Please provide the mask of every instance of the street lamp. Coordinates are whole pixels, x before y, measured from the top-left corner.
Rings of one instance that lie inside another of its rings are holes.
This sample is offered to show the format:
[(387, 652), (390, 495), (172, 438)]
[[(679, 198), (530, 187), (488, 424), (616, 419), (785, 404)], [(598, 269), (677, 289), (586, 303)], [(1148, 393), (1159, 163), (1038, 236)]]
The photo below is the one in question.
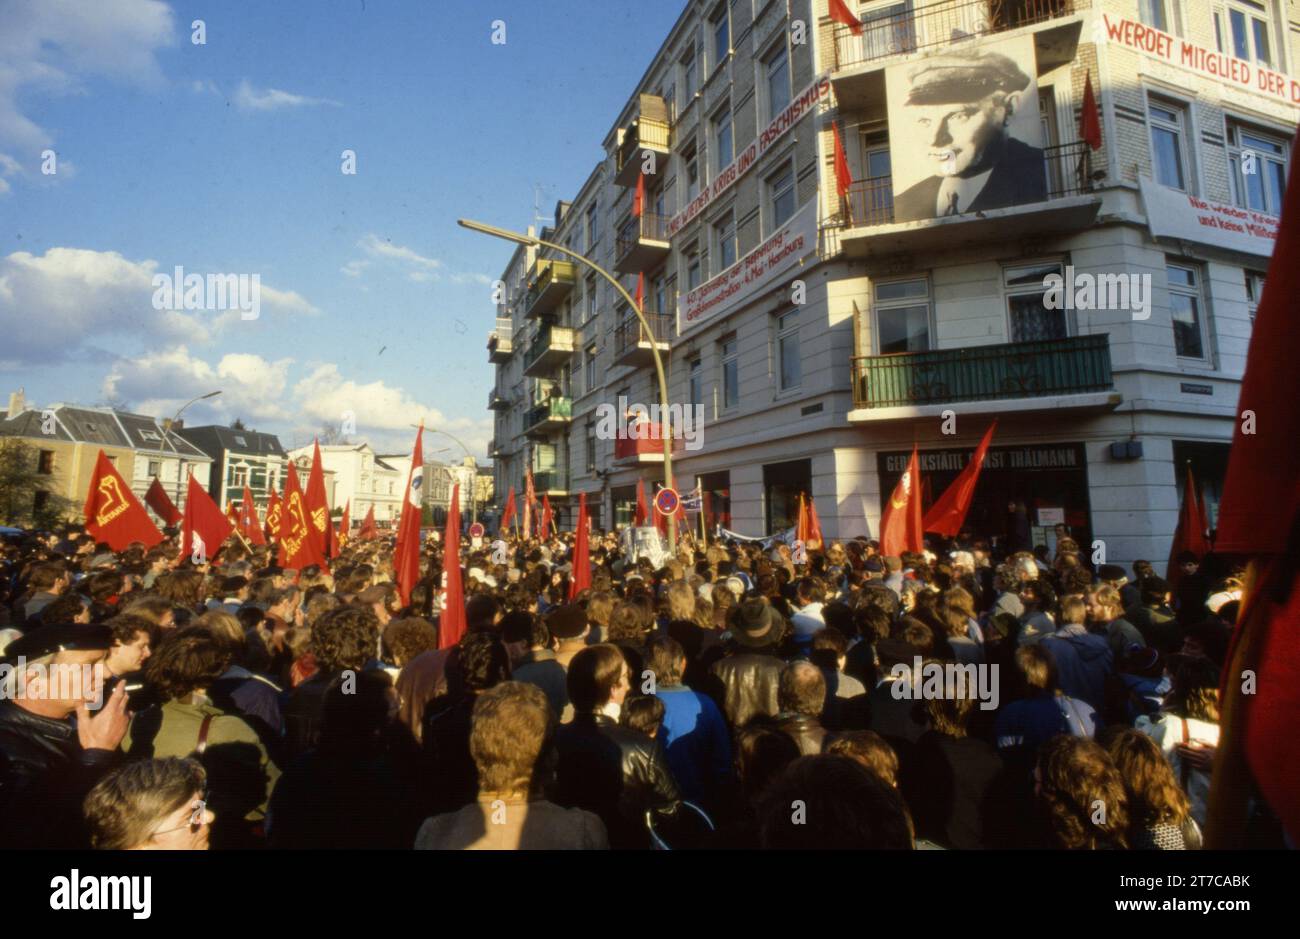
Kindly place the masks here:
[[(673, 488), (672, 458), (671, 454), (672, 442), (666, 372), (657, 344), (654, 340), (654, 332), (645, 317), (643, 309), (623, 287), (613, 275), (586, 257), (560, 244), (468, 219), (458, 219), (459, 226), (487, 235), (531, 247), (544, 247), (561, 253), (588, 267), (609, 282), (638, 318), (641, 327), (650, 339), (650, 347), (658, 379), (661, 414), (661, 437), (664, 454), (664, 484), (666, 488)], [(667, 516), (667, 526), (670, 552), (676, 554), (676, 514)]]
[[(477, 523), (477, 461), (470, 449), (456, 436), (447, 431), (422, 425), (409, 425), (413, 427), (424, 426), (425, 432), (446, 435), (462, 448), (473, 463), (474, 471), (470, 494), (472, 523)], [(448, 470), (450, 478), (455, 482), (455, 476)], [(447, 448), (442, 448), (434, 453), (445, 452)]]
[(177, 500), (179, 504), (181, 493), (181, 488), (184, 483), (180, 470), (178, 449), (170, 439), (171, 428), (176, 424), (183, 413), (192, 405), (201, 400), (213, 398), (221, 394), (222, 390), (217, 390), (193, 398), (185, 404), (168, 420), (164, 420), (162, 427), (164, 438), (178, 456), (178, 471)]

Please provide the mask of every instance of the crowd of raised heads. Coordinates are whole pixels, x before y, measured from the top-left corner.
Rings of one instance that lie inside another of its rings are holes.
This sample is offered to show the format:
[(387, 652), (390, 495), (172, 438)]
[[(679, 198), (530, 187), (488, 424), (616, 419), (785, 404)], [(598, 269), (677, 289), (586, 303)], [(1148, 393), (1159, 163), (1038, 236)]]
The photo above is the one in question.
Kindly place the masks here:
[[(10, 537), (0, 548), (0, 644), (6, 668), (0, 711), (0, 842), (5, 846), (121, 849), (540, 848), (1197, 849), (1202, 840), (1220, 717), (1218, 684), (1241, 597), (1241, 573), (1216, 556), (1180, 556), (1162, 578), (1147, 561), (1094, 567), (1065, 530), (1046, 548), (1000, 556), (975, 534), (928, 541), (923, 552), (886, 556), (868, 539), (807, 545), (797, 564), (789, 546), (681, 537), (665, 564), (627, 557), (617, 533), (592, 533), (590, 586), (572, 590), (574, 536), (461, 540), (464, 627), (444, 636), (444, 572), (443, 544), (435, 533), (422, 546), (420, 577), (406, 596), (394, 581), (392, 538), (347, 541), (327, 569), (282, 570), (274, 548), (227, 542), (208, 564), (179, 556), (177, 540), (114, 552), (76, 528)], [(1253, 802), (1248, 843), (1275, 847), (1282, 838), (1266, 803)]]

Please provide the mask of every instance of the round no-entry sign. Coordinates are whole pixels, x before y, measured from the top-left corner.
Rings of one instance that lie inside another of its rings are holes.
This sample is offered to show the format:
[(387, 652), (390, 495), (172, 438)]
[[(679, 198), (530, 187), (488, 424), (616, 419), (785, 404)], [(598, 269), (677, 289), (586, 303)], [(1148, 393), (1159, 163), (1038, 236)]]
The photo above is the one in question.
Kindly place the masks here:
[(672, 516), (677, 510), (680, 503), (680, 496), (676, 489), (664, 487), (658, 491), (654, 500), (656, 511), (665, 516)]
[(469, 528), (468, 532), (471, 537), (483, 537), (485, 533), (485, 529), (482, 523), (475, 522)]

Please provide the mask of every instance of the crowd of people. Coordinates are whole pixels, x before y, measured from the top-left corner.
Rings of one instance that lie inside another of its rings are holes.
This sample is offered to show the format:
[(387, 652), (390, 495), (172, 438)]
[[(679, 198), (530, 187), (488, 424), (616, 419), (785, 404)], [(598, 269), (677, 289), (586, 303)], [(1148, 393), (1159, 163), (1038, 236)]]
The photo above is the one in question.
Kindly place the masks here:
[[(789, 547), (683, 538), (663, 566), (626, 556), (614, 532), (592, 536), (590, 586), (573, 592), (573, 536), (463, 543), (465, 634), (441, 637), (441, 542), (425, 540), (420, 578), (405, 605), (393, 577), (392, 540), (348, 541), (328, 569), (281, 569), (274, 549), (228, 542), (209, 565), (178, 557), (177, 540), (115, 553), (74, 525), (59, 533), (14, 536), (0, 550), (0, 647), (5, 663), (0, 712), (0, 843), (7, 847), (134, 849), (561, 848), (1193, 849), (1201, 845), (1219, 717), (1218, 684), (1241, 594), (1239, 575), (1215, 557), (1180, 556), (1171, 585), (1146, 562), (1093, 569), (1065, 531), (1054, 546), (998, 557), (968, 532), (895, 557), (867, 539), (813, 545), (797, 564)], [(1255, 844), (1280, 842), (1266, 804), (1252, 812)], [(947, 677), (936, 684), (918, 679), (934, 664)]]

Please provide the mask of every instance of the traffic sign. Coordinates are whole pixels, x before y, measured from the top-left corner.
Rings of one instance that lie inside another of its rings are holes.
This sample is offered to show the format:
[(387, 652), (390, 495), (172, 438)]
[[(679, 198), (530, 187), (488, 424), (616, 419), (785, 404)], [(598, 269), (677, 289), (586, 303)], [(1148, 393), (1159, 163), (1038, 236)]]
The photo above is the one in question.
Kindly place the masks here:
[(467, 531), (472, 538), (479, 538), (483, 537), (485, 533), (485, 529), (482, 523), (474, 522)]
[(677, 490), (669, 487), (659, 489), (655, 497), (654, 502), (656, 510), (664, 516), (671, 516), (675, 514), (680, 504), (680, 496)]

